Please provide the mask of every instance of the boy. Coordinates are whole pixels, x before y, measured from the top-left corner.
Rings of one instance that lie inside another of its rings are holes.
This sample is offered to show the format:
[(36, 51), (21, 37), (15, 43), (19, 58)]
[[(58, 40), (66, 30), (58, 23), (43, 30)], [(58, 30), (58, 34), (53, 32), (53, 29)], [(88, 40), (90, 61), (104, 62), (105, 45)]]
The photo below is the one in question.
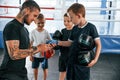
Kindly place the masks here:
[[(60, 50), (59, 63), (59, 72), (60, 72), (59, 76), (59, 80), (64, 80), (66, 77), (66, 70), (68, 57), (69, 51), (69, 47), (62, 47), (61, 45)], [(71, 33), (71, 31), (73, 27), (73, 23), (72, 23), (70, 18), (66, 12), (64, 15), (64, 24), (66, 28), (65, 28), (61, 30), (62, 34), (62, 41), (67, 41)]]
[[(44, 29), (45, 21), (44, 15), (43, 14), (39, 14), (39, 15), (35, 21), (35, 22), (37, 26), (37, 28), (32, 31), (31, 36), (31, 45), (34, 46), (35, 46), (42, 43), (46, 43), (46, 40), (51, 40), (51, 39), (50, 35), (47, 30)], [(38, 72), (39, 64), (42, 63), (43, 72), (44, 74), (44, 80), (46, 80), (48, 73), (48, 59), (47, 59), (44, 57), (39, 53), (35, 54), (34, 56), (30, 56), (30, 60), (32, 61), (32, 67), (34, 70), (34, 76), (35, 80), (39, 80), (37, 79), (38, 77)]]
[[(101, 49), (101, 45), (100, 38), (97, 31), (96, 26), (91, 23), (86, 21), (85, 16), (85, 8), (82, 4), (76, 3), (73, 4), (69, 7), (67, 11), (69, 15), (70, 16), (72, 21), (75, 26), (73, 28), (71, 32), (71, 37), (70, 35), (69, 41), (58, 41), (58, 45), (61, 46), (71, 46), (70, 49), (70, 54), (68, 62), (67, 71), (67, 80), (89, 80), (90, 78), (90, 67), (92, 67), (98, 60), (100, 53)], [(77, 57), (76, 59), (78, 53), (80, 49), (79, 50), (79, 46), (77, 42), (80, 34), (86, 34), (90, 36), (92, 36), (93, 40), (94, 39), (96, 49), (95, 47), (95, 56), (93, 60), (87, 65), (89, 66), (83, 66), (78, 63), (76, 62), (78, 62)]]

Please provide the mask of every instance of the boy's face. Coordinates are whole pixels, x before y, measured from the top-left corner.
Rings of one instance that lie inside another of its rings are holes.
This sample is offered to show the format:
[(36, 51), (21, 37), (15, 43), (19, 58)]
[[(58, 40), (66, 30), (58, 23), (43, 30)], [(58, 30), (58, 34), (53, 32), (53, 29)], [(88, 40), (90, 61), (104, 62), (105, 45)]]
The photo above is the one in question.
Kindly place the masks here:
[(79, 15), (76, 15), (75, 12), (74, 14), (72, 10), (71, 10), (68, 12), (71, 19), (73, 23), (73, 24), (78, 25), (80, 23), (81, 19)]
[(74, 25), (73, 24), (71, 20), (70, 17), (65, 16), (64, 19), (64, 24), (66, 28), (70, 28)]
[(38, 29), (42, 29), (44, 27), (45, 23), (45, 19), (44, 18), (42, 19), (36, 19), (35, 22), (37, 26)]

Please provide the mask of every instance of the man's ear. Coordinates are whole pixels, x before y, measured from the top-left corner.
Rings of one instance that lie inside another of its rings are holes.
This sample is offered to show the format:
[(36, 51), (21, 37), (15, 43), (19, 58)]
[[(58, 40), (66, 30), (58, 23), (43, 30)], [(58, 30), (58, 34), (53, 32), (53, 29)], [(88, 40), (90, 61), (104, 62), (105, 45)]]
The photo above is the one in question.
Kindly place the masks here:
[(30, 8), (26, 8), (22, 11), (26, 14), (29, 14), (30, 12)]

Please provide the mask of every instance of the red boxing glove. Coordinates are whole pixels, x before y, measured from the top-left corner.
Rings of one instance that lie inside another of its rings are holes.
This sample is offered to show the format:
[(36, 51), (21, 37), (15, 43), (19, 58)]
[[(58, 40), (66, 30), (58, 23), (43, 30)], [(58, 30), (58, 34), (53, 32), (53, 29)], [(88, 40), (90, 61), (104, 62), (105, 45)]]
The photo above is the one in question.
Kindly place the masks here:
[(42, 56), (43, 56), (48, 59), (52, 57), (54, 53), (54, 51), (53, 50), (49, 50), (47, 51), (43, 53), (42, 52)]

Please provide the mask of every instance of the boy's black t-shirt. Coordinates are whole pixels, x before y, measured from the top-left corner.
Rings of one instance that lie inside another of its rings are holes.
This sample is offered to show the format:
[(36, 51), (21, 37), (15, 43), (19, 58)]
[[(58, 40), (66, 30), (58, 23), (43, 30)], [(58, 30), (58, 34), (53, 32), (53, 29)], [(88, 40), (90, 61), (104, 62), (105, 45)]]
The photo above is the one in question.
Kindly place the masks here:
[(5, 53), (3, 60), (3, 61), (0, 68), (0, 75), (2, 71), (3, 73), (1, 74), (13, 73), (23, 76), (25, 75), (26, 77), (27, 71), (25, 67), (26, 59), (27, 58), (16, 60), (12, 60), (9, 56), (8, 51), (6, 45), (6, 43), (5, 42), (9, 40), (19, 40), (20, 44), (19, 42), (19, 49), (28, 49), (30, 45), (29, 36), (29, 34), (27, 30), (24, 26), (24, 24), (22, 24), (15, 19), (11, 21), (7, 24), (6, 25), (3, 32), (4, 46), (4, 52), (5, 50), (4, 55)]
[(78, 63), (78, 60), (77, 55), (80, 51), (78, 41), (78, 39), (81, 34), (85, 34), (91, 36), (92, 36), (93, 39), (99, 38), (98, 32), (97, 31), (95, 25), (94, 25), (90, 23), (86, 23), (86, 25), (85, 25), (81, 28), (78, 27), (78, 25), (74, 26), (71, 32), (70, 40), (74, 41), (73, 42), (70, 48), (70, 50), (67, 68), (67, 79), (70, 80), (84, 80), (82, 79), (87, 80), (91, 79), (90, 78), (90, 67), (83, 66)]
[[(62, 41), (68, 41), (69, 38), (71, 34), (71, 30), (68, 30), (65, 28), (61, 30), (62, 34)], [(65, 57), (68, 56), (69, 51), (69, 47), (65, 47), (61, 46), (60, 48), (61, 56)]]
[(94, 39), (98, 37), (99, 37), (97, 30), (95, 26), (96, 25), (90, 24), (92, 23), (87, 23), (86, 26), (85, 26), (81, 28), (78, 27), (78, 25), (74, 26), (71, 33), (70, 40), (74, 41), (79, 39), (78, 38), (80, 34), (85, 34), (90, 36)]
[(91, 36), (93, 39), (98, 38), (99, 38), (99, 36), (96, 28), (95, 25), (92, 24), (88, 22), (84, 27), (80, 28), (79, 29), (78, 25), (74, 26), (71, 32), (70, 40), (74, 41), (73, 42), (70, 48), (69, 61), (70, 64), (72, 64), (77, 61), (75, 61), (77, 58), (76, 54), (80, 51), (78, 50), (80, 50), (78, 46), (79, 44), (78, 43), (78, 39), (80, 35), (81, 34), (85, 34)]

